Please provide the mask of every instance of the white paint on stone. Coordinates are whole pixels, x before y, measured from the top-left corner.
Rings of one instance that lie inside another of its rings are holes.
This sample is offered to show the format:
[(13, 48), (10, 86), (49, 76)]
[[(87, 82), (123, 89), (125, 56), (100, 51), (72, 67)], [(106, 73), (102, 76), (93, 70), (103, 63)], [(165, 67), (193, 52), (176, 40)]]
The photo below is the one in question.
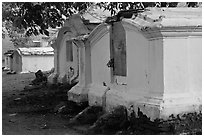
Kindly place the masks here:
[(22, 73), (31, 72), (37, 72), (38, 70), (47, 71), (51, 70), (54, 66), (54, 57), (53, 55), (51, 56), (22, 56)]
[(89, 90), (88, 95), (88, 99), (90, 107), (91, 106), (105, 106), (106, 104), (105, 99), (104, 101), (104, 96), (106, 96), (106, 92), (108, 92), (109, 88), (101, 85), (95, 84), (91, 84), (88, 89)]
[[(132, 105), (136, 113), (139, 107), (141, 111), (152, 119), (159, 118), (168, 118), (169, 115), (187, 112), (199, 111), (201, 109), (202, 101), (202, 88), (201, 84), (202, 78), (201, 76), (202, 72), (201, 68), (202, 44), (201, 9), (179, 8), (175, 9), (169, 8), (171, 9), (153, 9), (143, 13), (135, 19), (123, 19), (122, 24), (125, 30), (126, 36), (126, 48), (127, 76), (114, 76), (112, 69), (107, 66), (107, 64), (112, 56), (110, 45), (111, 41), (110, 27), (111, 26), (103, 23), (93, 30), (86, 39), (81, 40), (71, 39), (78, 42), (79, 77), (79, 83), (68, 92), (68, 99), (78, 102), (88, 101), (90, 106), (95, 105), (102, 106), (108, 111), (119, 105), (123, 105), (130, 109)], [(58, 68), (57, 67), (58, 72), (62, 72), (59, 77), (63, 80), (63, 75), (66, 74), (64, 69), (67, 64), (62, 61)], [(65, 58), (65, 53), (62, 55), (57, 55), (61, 58)], [(185, 14), (189, 11), (189, 15)], [(162, 16), (163, 18), (158, 18)]]
[[(169, 9), (170, 10), (158, 11), (151, 11), (156, 14), (147, 14), (148, 16), (154, 18), (152, 20), (156, 19), (156, 15), (160, 15), (165, 16), (165, 19), (155, 23), (153, 22), (144, 21), (142, 18), (133, 20), (129, 19), (124, 19), (122, 22), (126, 32), (127, 77), (112, 76), (111, 69), (106, 68), (106, 63), (110, 58), (110, 44), (105, 42), (109, 41), (106, 34), (101, 38), (91, 45), (91, 58), (90, 65), (91, 63), (90, 74), (86, 76), (90, 78), (90, 86), (88, 94), (89, 104), (92, 105), (96, 105), (105, 106), (106, 110), (108, 111), (119, 105), (123, 105), (129, 108), (132, 104), (136, 113), (139, 106), (141, 111), (152, 119), (159, 118), (168, 118), (169, 115), (174, 114), (178, 114), (186, 112), (192, 112), (201, 110), (202, 98), (201, 94), (202, 92), (201, 85), (202, 77), (201, 79), (202, 70), (201, 61), (202, 35), (201, 30), (200, 9), (195, 10), (193, 9), (191, 14), (188, 17), (188, 19), (181, 19), (186, 17), (186, 9), (176, 9), (176, 11)], [(145, 25), (151, 28), (150, 29), (142, 30)], [(177, 21), (176, 25), (172, 22), (173, 20)], [(176, 14), (179, 14), (180, 19), (177, 18)], [(105, 105), (101, 102), (105, 100)], [(106, 86), (103, 87), (104, 81)], [(101, 56), (103, 52), (104, 57)]]
[[(85, 59), (84, 54), (81, 48), (84, 47), (83, 39), (84, 41), (88, 35), (89, 31), (85, 25), (84, 25), (80, 15), (79, 14), (75, 14), (70, 17), (70, 18), (66, 20), (63, 27), (59, 30), (58, 35), (56, 41), (51, 45), (54, 49), (55, 57), (54, 63), (55, 67), (55, 71), (54, 73), (58, 75), (57, 82), (59, 83), (72, 84), (73, 82), (82, 82), (80, 75), (84, 73), (83, 70), (84, 72), (83, 66), (85, 66), (84, 63), (83, 59)], [(67, 52), (67, 47), (69, 46), (72, 45), (73, 61), (67, 60), (67, 56), (69, 56)], [(81, 87), (80, 89), (84, 89), (81, 83), (76, 86)]]
[(42, 47), (44, 48), (39, 47), (37, 48), (19, 48), (15, 50), (13, 54), (12, 65), (11, 70), (21, 73), (35, 72), (39, 70), (46, 71), (47, 71), (51, 70), (54, 66), (54, 55), (53, 48), (51, 47)]

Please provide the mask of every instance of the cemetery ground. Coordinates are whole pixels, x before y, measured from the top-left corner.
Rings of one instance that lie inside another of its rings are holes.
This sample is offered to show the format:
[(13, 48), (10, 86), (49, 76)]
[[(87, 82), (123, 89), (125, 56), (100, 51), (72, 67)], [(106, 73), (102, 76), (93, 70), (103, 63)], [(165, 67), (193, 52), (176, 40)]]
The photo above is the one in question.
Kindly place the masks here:
[(81, 134), (74, 130), (67, 127), (66, 125), (68, 121), (71, 116), (65, 114), (61, 114), (54, 112), (54, 108), (61, 103), (63, 106), (63, 100), (67, 99), (64, 91), (64, 96), (62, 93), (55, 96), (54, 90), (43, 88), (31, 90), (24, 90), (24, 87), (30, 84), (33, 79), (35, 79), (35, 74), (33, 73), (21, 74), (9, 75), (3, 72), (2, 77), (2, 134), (5, 135), (36, 135), (36, 134), (40, 135), (56, 134), (60, 135), (67, 134)]
[(159, 119), (152, 121), (138, 109), (137, 116), (133, 110), (128, 117), (127, 115), (127, 111), (124, 107), (120, 106), (109, 113), (104, 113), (101, 107), (88, 107), (88, 103), (78, 104), (67, 101), (67, 91), (74, 85), (67, 85), (47, 86), (45, 83), (34, 87), (29, 85), (35, 78), (35, 73), (19, 74), (6, 74), (6, 72), (2, 72), (2, 134), (5, 135), (62, 135), (67, 134), (71, 135), (88, 134), (137, 134), (141, 135), (142, 134), (202, 134), (202, 113), (189, 113), (184, 115), (170, 116), (168, 121)]

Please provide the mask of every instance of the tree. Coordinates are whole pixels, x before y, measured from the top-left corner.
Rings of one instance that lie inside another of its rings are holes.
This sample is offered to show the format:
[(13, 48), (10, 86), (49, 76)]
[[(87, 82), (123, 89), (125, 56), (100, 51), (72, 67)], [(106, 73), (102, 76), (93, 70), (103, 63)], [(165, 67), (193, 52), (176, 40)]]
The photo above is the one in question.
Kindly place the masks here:
[(24, 2), (26, 3), (19, 2), (13, 3), (15, 2), (4, 2), (2, 6), (2, 16), (3, 22), (6, 21), (11, 22), (15, 28), (26, 31), (26, 35), (29, 36), (33, 34), (37, 36), (40, 32), (42, 34), (49, 35), (49, 33), (47, 30), (49, 27), (54, 28), (62, 26), (64, 20), (74, 13), (78, 12), (82, 12), (87, 9), (87, 7), (92, 3), (72, 2)]

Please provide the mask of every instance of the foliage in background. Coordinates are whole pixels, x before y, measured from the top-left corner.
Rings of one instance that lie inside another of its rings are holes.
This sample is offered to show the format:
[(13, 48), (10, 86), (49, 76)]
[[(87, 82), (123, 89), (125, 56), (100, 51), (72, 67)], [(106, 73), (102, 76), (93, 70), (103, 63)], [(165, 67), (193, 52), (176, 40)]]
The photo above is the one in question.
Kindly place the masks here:
[[(111, 15), (116, 15), (118, 11), (123, 10), (136, 9), (140, 8), (155, 7), (176, 7), (179, 2), (100, 2), (96, 3), (90, 2), (2, 2), (2, 19), (4, 26), (8, 32), (13, 42), (20, 41), (19, 45), (25, 41), (29, 36), (34, 35), (38, 35), (40, 34), (49, 36), (48, 28), (52, 28), (61, 27), (66, 19), (70, 17), (72, 14), (79, 13), (84, 13), (90, 6), (95, 5), (102, 7), (111, 12)], [(189, 7), (197, 7), (199, 2), (188, 2), (185, 4)], [(5, 35), (5, 31), (1, 31), (3, 32), (3, 38)], [(24, 38), (22, 37), (26, 38), (23, 40), (19, 40)]]
[(13, 26), (11, 22), (6, 21), (4, 22), (3, 23), (2, 31), (3, 31), (2, 37), (5, 38), (7, 34), (8, 36), (15, 47), (25, 47), (29, 46), (27, 44), (29, 40), (30, 42), (31, 38), (25, 35), (25, 29), (19, 29)]

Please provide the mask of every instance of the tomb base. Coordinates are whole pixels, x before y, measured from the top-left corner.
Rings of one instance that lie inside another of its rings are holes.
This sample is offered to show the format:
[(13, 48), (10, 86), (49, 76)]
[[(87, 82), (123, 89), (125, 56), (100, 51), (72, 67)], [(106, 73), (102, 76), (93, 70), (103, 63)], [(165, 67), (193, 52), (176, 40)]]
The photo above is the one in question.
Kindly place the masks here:
[(198, 95), (194, 94), (199, 92), (191, 92), (181, 93), (173, 92), (175, 93), (170, 93), (164, 94), (163, 98), (163, 102), (161, 106), (162, 110), (161, 108), (160, 117), (167, 120), (168, 116), (173, 114), (174, 116), (178, 114), (182, 114), (181, 115), (185, 113), (189, 113), (202, 111), (202, 95)]
[(89, 88), (88, 97), (89, 105), (92, 106), (104, 106), (105, 104), (105, 100), (106, 94), (105, 96), (106, 92), (110, 89), (109, 88), (105, 86), (101, 86), (96, 84), (90, 84), (88, 90)]
[(87, 102), (88, 100), (88, 89), (86, 87), (79, 85), (77, 85), (73, 87), (67, 92), (68, 98), (68, 100), (71, 101), (78, 103)]
[(156, 119), (157, 118), (168, 119), (170, 115), (174, 115), (175, 116), (179, 114), (180, 115), (187, 113), (198, 112), (202, 111), (202, 96), (196, 95), (193, 93), (183, 93), (163, 94), (163, 95), (155, 93), (150, 94), (144, 93), (146, 94), (142, 94), (131, 92), (122, 92), (114, 89), (110, 89), (106, 94), (105, 110), (107, 111), (111, 111), (114, 107), (121, 105), (125, 106), (127, 108), (128, 112), (130, 112), (132, 108), (130, 107), (133, 107), (135, 113), (137, 114), (139, 108), (142, 113), (148, 116), (152, 120)]
[(161, 91), (148, 92), (146, 91), (136, 91), (138, 90), (130, 91), (129, 90), (123, 91), (112, 87), (110, 88), (105, 86), (101, 86), (96, 84), (92, 84), (88, 89), (89, 89), (88, 96), (89, 105), (92, 106), (101, 106), (106, 110), (104, 111), (109, 111), (113, 110), (117, 106), (121, 105), (126, 107), (129, 114), (133, 109), (136, 114), (137, 114), (139, 108), (142, 113), (146, 115), (152, 120), (156, 119), (157, 118), (168, 119), (170, 115), (174, 115), (175, 116), (179, 114), (181, 115), (185, 113), (196, 112), (198, 112), (202, 110), (202, 96), (198, 95), (193, 92), (179, 93), (175, 92), (171, 93), (167, 92), (165, 93)]
[(151, 118), (151, 120), (155, 119), (160, 117), (161, 105), (162, 100), (161, 98), (156, 96), (156, 94), (154, 98), (151, 94), (151, 97), (147, 97), (147, 95), (145, 94), (140, 94), (140, 95), (137, 93), (124, 91), (122, 92), (119, 90), (113, 88), (109, 88), (107, 87), (94, 84), (92, 84), (89, 88), (88, 97), (89, 105), (92, 106), (102, 106), (106, 112), (111, 111), (116, 107), (120, 105), (125, 106), (127, 109), (129, 114), (130, 113), (132, 109), (132, 107), (137, 115), (138, 108), (146, 115)]
[(105, 110), (107, 111), (111, 111), (113, 108), (118, 106), (121, 105), (126, 107), (129, 114), (133, 109), (136, 114), (137, 114), (138, 110), (138, 108), (146, 115), (152, 120), (160, 117), (160, 113), (161, 107), (160, 105), (162, 101), (163, 100), (155, 95), (155, 97), (147, 97), (147, 95), (143, 94), (134, 93), (128, 92), (122, 92), (114, 89), (110, 89), (106, 94), (106, 106)]

